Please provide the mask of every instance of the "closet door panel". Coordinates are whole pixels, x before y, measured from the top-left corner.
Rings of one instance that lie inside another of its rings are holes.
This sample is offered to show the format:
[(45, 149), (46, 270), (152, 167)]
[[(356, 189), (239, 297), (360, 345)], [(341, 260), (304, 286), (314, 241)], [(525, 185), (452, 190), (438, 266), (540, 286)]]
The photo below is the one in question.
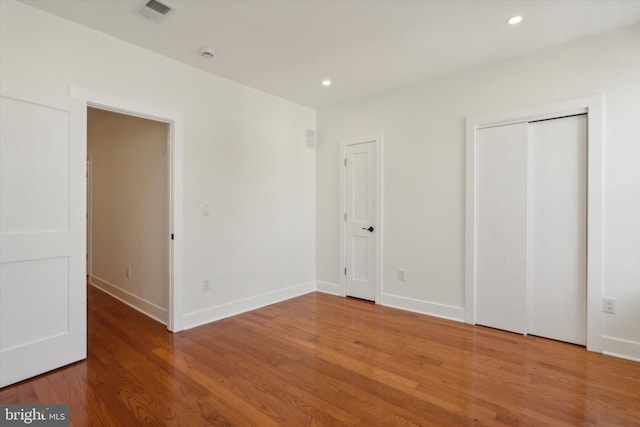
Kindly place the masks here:
[(586, 344), (586, 267), (587, 193), (587, 119), (585, 115), (530, 123), (529, 153), (528, 224), (528, 265), (529, 273), (528, 318), (528, 333), (582, 345)]
[(527, 123), (523, 123), (477, 130), (476, 139), (476, 275), (476, 323), (519, 333), (526, 333), (527, 226), (526, 222), (527, 208)]

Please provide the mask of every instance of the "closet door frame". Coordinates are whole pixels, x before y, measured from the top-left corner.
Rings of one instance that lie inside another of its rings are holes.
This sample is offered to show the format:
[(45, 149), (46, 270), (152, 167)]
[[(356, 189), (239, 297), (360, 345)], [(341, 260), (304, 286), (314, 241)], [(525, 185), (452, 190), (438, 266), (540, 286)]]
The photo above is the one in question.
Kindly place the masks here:
[(603, 95), (596, 95), (552, 104), (547, 104), (520, 110), (479, 117), (471, 117), (466, 119), (466, 201), (465, 224), (465, 323), (476, 324), (476, 198), (476, 136), (477, 130), (490, 127), (563, 117), (578, 114), (587, 114), (587, 264), (587, 303), (586, 346), (588, 351), (603, 352), (601, 303), (602, 299), (602, 237), (603, 213)]

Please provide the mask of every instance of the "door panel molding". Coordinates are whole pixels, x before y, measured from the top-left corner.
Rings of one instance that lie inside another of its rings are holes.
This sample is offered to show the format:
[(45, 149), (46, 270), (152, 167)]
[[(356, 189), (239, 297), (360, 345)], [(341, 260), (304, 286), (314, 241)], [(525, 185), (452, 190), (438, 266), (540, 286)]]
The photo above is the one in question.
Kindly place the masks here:
[(602, 249), (603, 205), (603, 95), (597, 95), (551, 104), (547, 104), (520, 110), (496, 114), (488, 116), (467, 118), (466, 123), (466, 190), (465, 235), (465, 323), (476, 324), (476, 253), (477, 237), (476, 223), (477, 207), (476, 192), (477, 130), (490, 127), (554, 118), (583, 113), (587, 113), (588, 126), (587, 137), (588, 142), (587, 167), (587, 322), (587, 347), (589, 351), (602, 352), (603, 347), (601, 302), (602, 298)]
[(373, 136), (355, 137), (342, 139), (339, 155), (340, 179), (341, 184), (340, 189), (340, 205), (339, 217), (340, 225), (339, 229), (340, 237), (340, 295), (347, 296), (346, 285), (345, 268), (348, 268), (346, 260), (346, 223), (345, 219), (346, 207), (346, 172), (345, 161), (347, 153), (347, 147), (367, 143), (373, 143), (375, 150), (375, 176), (374, 180), (375, 184), (375, 209), (375, 224), (370, 225), (374, 227), (375, 251), (375, 303), (382, 303), (383, 281), (382, 282), (383, 273), (383, 154), (383, 136), (381, 132), (380, 134)]

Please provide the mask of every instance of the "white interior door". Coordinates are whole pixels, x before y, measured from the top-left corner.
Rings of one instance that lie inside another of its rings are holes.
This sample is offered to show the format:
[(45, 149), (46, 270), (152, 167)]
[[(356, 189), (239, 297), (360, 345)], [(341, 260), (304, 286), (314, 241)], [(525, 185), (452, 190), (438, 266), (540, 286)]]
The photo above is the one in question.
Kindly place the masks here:
[(376, 293), (375, 284), (375, 252), (376, 238), (375, 197), (376, 193), (375, 184), (375, 166), (376, 162), (375, 147), (374, 142), (346, 145), (346, 183), (345, 194), (346, 216), (346, 264), (346, 295), (373, 301)]
[(526, 226), (527, 204), (527, 123), (509, 125), (477, 130), (476, 175), (476, 322), (483, 325), (526, 334), (526, 300), (527, 230)]
[(85, 279), (86, 185), (86, 105), (74, 99), (37, 92), (2, 82), (0, 103), (0, 270), (0, 386), (5, 386), (85, 358), (86, 354), (86, 283)]
[(529, 243), (529, 254), (528, 333), (582, 345), (586, 345), (586, 287), (587, 173), (587, 115), (582, 115), (530, 123), (529, 130)]

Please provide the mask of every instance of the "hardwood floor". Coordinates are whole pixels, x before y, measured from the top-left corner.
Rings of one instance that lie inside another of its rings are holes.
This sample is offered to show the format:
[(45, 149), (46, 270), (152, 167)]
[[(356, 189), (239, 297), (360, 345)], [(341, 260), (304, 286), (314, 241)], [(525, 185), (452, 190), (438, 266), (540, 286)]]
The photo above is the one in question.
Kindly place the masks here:
[(578, 346), (453, 322), (384, 307), (357, 300), (314, 293), (173, 335), (161, 325), (90, 286), (89, 293), (89, 354), (87, 360), (0, 390), (0, 403), (70, 403), (71, 425), (144, 426), (252, 425), (261, 426), (326, 426), (333, 425), (382, 426), (525, 425), (539, 426), (618, 425), (640, 425), (640, 363), (591, 353)]

